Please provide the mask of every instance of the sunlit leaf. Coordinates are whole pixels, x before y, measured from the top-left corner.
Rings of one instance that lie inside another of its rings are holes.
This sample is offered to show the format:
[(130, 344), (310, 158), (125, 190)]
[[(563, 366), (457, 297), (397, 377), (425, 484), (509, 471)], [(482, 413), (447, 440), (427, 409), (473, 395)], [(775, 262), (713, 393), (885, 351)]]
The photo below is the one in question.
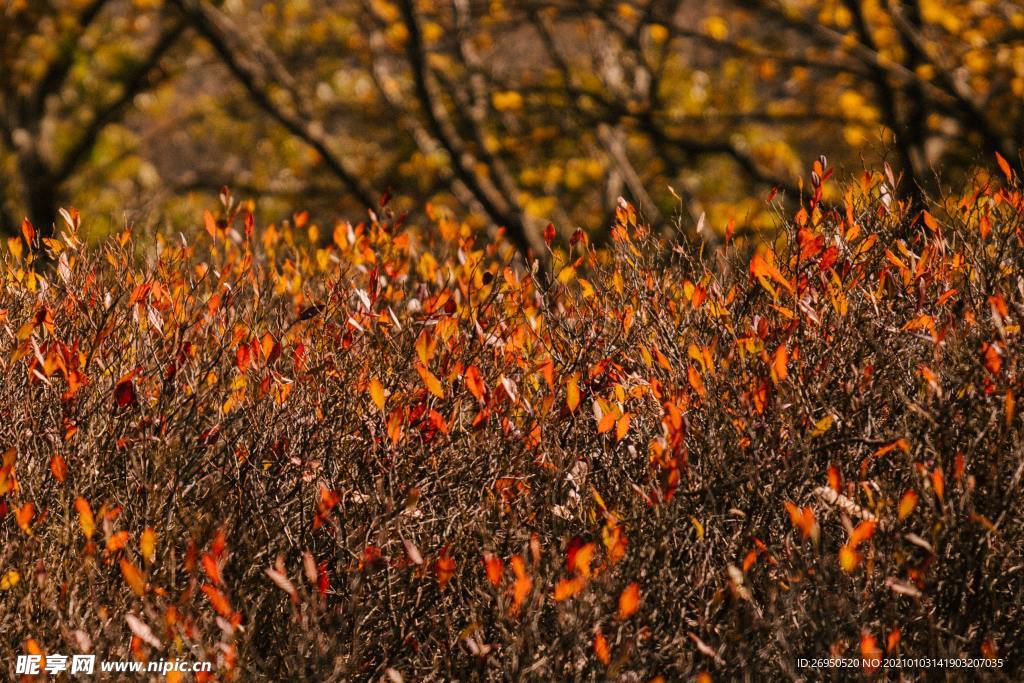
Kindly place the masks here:
[(635, 614), (639, 608), (641, 596), (639, 584), (632, 582), (621, 593), (618, 600), (618, 610), (617, 615), (620, 620), (624, 620)]

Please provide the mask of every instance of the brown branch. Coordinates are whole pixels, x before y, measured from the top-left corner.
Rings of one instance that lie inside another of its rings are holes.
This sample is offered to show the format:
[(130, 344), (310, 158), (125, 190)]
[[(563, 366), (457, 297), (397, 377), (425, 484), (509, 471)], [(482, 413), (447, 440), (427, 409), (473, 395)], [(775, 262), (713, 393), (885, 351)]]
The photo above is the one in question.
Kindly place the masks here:
[(26, 121), (37, 123), (41, 121), (46, 98), (60, 89), (71, 70), (75, 54), (81, 38), (85, 31), (98, 16), (108, 0), (94, 0), (83, 9), (76, 20), (77, 28), (62, 41), (56, 58), (48, 64), (46, 71), (34, 90), (27, 104)]
[(188, 25), (183, 20), (179, 20), (162, 33), (150, 50), (147, 56), (131, 69), (121, 83), (121, 92), (117, 98), (95, 113), (92, 119), (69, 149), (52, 175), (54, 182), (59, 184), (67, 179), (77, 168), (83, 159), (95, 146), (103, 130), (112, 122), (117, 120), (134, 99), (137, 94), (147, 88), (152, 74), (165, 54), (172, 48)]
[(412, 71), (415, 93), (427, 122), (431, 134), (449, 155), (456, 175), (475, 197), (492, 221), (505, 227), (511, 239), (525, 256), (531, 249), (538, 254), (542, 252), (536, 236), (528, 231), (520, 211), (514, 205), (510, 205), (491, 187), (486, 187), (472, 168), (471, 157), (457, 134), (443, 117), (439, 104), (431, 92), (422, 36), (412, 0), (400, 0), (400, 9), (409, 35), (405, 45), (406, 56)]
[(294, 112), (287, 111), (272, 100), (268, 92), (271, 79), (266, 78), (260, 63), (246, 55), (244, 49), (219, 13), (213, 8), (201, 3), (188, 0), (168, 0), (178, 8), (196, 30), (211, 46), (234, 77), (245, 89), (255, 103), (288, 131), (311, 147), (319, 154), (325, 165), (347, 188), (352, 195), (369, 210), (376, 206), (375, 194), (370, 186), (349, 169), (341, 158), (331, 150), (325, 135), (313, 121), (305, 120)]

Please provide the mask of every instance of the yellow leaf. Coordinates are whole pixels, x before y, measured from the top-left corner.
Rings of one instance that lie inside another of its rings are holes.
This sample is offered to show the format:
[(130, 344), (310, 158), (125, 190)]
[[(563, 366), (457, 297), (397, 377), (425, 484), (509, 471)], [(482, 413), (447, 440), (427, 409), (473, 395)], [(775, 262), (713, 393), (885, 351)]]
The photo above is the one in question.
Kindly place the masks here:
[(566, 400), (567, 406), (571, 412), (575, 412), (580, 402), (580, 393), (578, 381), (579, 375), (574, 373), (566, 382)]
[(439, 398), (444, 398), (444, 392), (441, 384), (439, 380), (431, 371), (421, 364), (417, 364), (416, 369), (429, 392)]
[(17, 585), (20, 580), (20, 574), (14, 570), (10, 570), (0, 577), (0, 590), (7, 591)]
[(711, 38), (718, 41), (724, 40), (728, 35), (728, 25), (725, 19), (719, 16), (710, 16), (705, 19), (702, 24), (704, 29)]
[(691, 517), (690, 520), (694, 527), (697, 533), (698, 540), (703, 540), (705, 531), (703, 524), (695, 517)]
[(854, 571), (859, 563), (860, 559), (858, 553), (848, 545), (845, 545), (840, 548), (839, 555), (839, 562), (843, 571), (849, 573)]
[(830, 429), (834, 421), (832, 415), (828, 415), (818, 420), (815, 424), (814, 428), (810, 433), (812, 437), (817, 437), (822, 435)]
[(155, 557), (156, 539), (156, 533), (152, 528), (147, 526), (142, 533), (140, 538), (139, 545), (140, 554), (145, 561), (149, 562), (153, 562)]
[(523, 98), (521, 94), (513, 90), (508, 91), (497, 92), (492, 95), (492, 103), (495, 109), (502, 112), (509, 111), (513, 111), (521, 109), (523, 105)]
[(383, 413), (385, 406), (385, 396), (384, 387), (378, 379), (374, 378), (370, 381), (369, 388), (369, 392), (372, 400), (379, 410)]

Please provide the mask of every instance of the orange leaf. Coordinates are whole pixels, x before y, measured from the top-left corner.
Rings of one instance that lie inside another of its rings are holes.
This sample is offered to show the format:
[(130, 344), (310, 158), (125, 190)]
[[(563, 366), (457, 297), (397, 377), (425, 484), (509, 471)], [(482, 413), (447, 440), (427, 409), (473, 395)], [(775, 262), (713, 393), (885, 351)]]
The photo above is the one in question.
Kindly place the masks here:
[(786, 379), (787, 375), (788, 351), (783, 343), (777, 349), (774, 354), (771, 369), (771, 375), (773, 380), (777, 383)]
[(120, 568), (125, 581), (131, 589), (137, 596), (142, 597), (145, 591), (145, 581), (142, 574), (136, 566), (126, 559), (122, 558), (120, 561)]
[(614, 564), (625, 556), (626, 552), (627, 540), (613, 515), (609, 514), (608, 519), (605, 525), (602, 529), (602, 539), (605, 546), (610, 564)]
[(769, 393), (769, 385), (766, 380), (757, 380), (752, 387), (752, 397), (755, 410), (758, 414), (762, 414), (767, 406)]
[(863, 542), (869, 540), (873, 535), (877, 526), (877, 522), (873, 520), (865, 520), (856, 526), (851, 533), (849, 543), (852, 548), (855, 548)]
[(817, 539), (818, 532), (816, 519), (813, 510), (809, 507), (801, 508), (788, 501), (784, 501), (784, 505), (790, 517), (792, 524), (801, 531), (803, 539), (812, 538)]
[(688, 368), (688, 381), (690, 385), (698, 395), (702, 398), (706, 397), (707, 393), (704, 383), (701, 376), (694, 365), (690, 365)]
[(905, 438), (901, 438), (880, 447), (872, 454), (876, 457), (888, 454), (898, 448), (905, 453), (909, 453), (910, 449), (910, 443)]
[(532, 589), (532, 580), (526, 571), (525, 563), (521, 556), (516, 555), (511, 558), (510, 562), (515, 578), (515, 582), (513, 588), (513, 601), (512, 610), (513, 614), (517, 614), (524, 601), (529, 595)]
[(886, 641), (886, 651), (890, 653), (894, 652), (899, 646), (901, 638), (901, 631), (898, 627), (892, 629), (887, 636)]
[(618, 604), (618, 619), (624, 620), (635, 614), (639, 607), (641, 594), (639, 585), (634, 582), (628, 585), (622, 592), (619, 597)]
[(470, 392), (477, 400), (482, 402), (484, 400), (485, 388), (480, 371), (475, 365), (471, 365), (466, 368), (464, 377), (467, 388)]
[(873, 660), (880, 659), (883, 654), (879, 646), (876, 638), (868, 633), (864, 633), (861, 638), (860, 649), (862, 657), (866, 660)]
[(203, 584), (202, 589), (215, 611), (223, 617), (229, 619), (233, 617), (233, 612), (230, 604), (226, 596), (214, 586), (210, 584)]
[(15, 512), (16, 521), (19, 527), (28, 535), (32, 536), (32, 532), (30, 525), (35, 513), (35, 507), (33, 503), (29, 502), (19, 507)]
[(898, 516), (901, 520), (906, 518), (912, 514), (918, 502), (918, 494), (912, 489), (908, 489), (901, 498), (898, 507)]
[(33, 225), (26, 216), (23, 220), (21, 228), (22, 235), (26, 243), (31, 249), (36, 233)]
[(567, 561), (570, 571), (581, 575), (585, 577), (589, 577), (591, 573), (591, 565), (596, 552), (596, 546), (593, 542), (582, 544), (570, 544), (567, 554)]
[(490, 553), (484, 552), (484, 558), (485, 570), (489, 582), (494, 586), (498, 586), (502, 579), (504, 571), (504, 563), (500, 558)]
[(611, 660), (609, 649), (606, 639), (600, 631), (595, 634), (594, 641), (594, 649), (595, 655), (603, 665), (608, 666)]
[(755, 277), (762, 281), (762, 285), (766, 284), (763, 278), (771, 278), (780, 284), (792, 294), (795, 290), (793, 285), (778, 269), (774, 264), (774, 260), (770, 252), (767, 252), (767, 257), (760, 254), (755, 254), (750, 263), (750, 273)]
[(431, 371), (421, 364), (417, 364), (416, 369), (420, 376), (424, 384), (430, 393), (439, 398), (444, 398), (444, 391), (439, 380)]
[(828, 479), (829, 487), (839, 494), (842, 481), (841, 475), (839, 469), (834, 465), (830, 465), (828, 469)]
[(456, 568), (456, 561), (448, 553), (447, 548), (443, 548), (435, 564), (435, 570), (440, 587), (443, 589), (453, 576)]
[(86, 538), (90, 539), (93, 535), (95, 528), (95, 520), (89, 504), (83, 497), (80, 496), (75, 499), (75, 508), (79, 516), (79, 523), (82, 531)]
[(931, 480), (934, 491), (940, 502), (944, 500), (944, 475), (941, 467), (937, 467), (931, 474)]
[(240, 371), (245, 372), (251, 363), (251, 349), (249, 345), (243, 343), (238, 346), (236, 350), (236, 366)]
[(205, 229), (211, 237), (215, 237), (217, 232), (217, 226), (216, 221), (212, 213), (208, 209), (203, 212), (204, 225)]
[(337, 491), (321, 487), (321, 499), (317, 506), (317, 510), (314, 516), (313, 528), (317, 529), (324, 524), (331, 510), (340, 502), (341, 498)]
[(67, 473), (67, 466), (63, 456), (56, 454), (50, 459), (50, 466), (51, 472), (58, 482), (63, 483), (65, 480)]
[(205, 573), (214, 584), (223, 584), (222, 576), (217, 562), (212, 555), (208, 553), (204, 553), (201, 559), (201, 563)]
[(624, 439), (628, 432), (631, 416), (629, 412), (625, 412), (619, 419), (616, 424), (616, 440), (621, 441)]
[(114, 553), (126, 547), (130, 537), (129, 532), (122, 530), (111, 535), (108, 539), (106, 545), (106, 552), (110, 554)]
[(557, 582), (554, 591), (554, 601), (561, 602), (575, 596), (586, 584), (586, 578), (582, 576), (577, 576), (570, 579), (562, 579)]
[(1014, 173), (1008, 162), (999, 152), (995, 152), (997, 162), (1002, 172), (1009, 182), (1012, 182)]
[(742, 567), (744, 573), (746, 573), (756, 562), (758, 558), (758, 554), (756, 550), (752, 550), (745, 556)]

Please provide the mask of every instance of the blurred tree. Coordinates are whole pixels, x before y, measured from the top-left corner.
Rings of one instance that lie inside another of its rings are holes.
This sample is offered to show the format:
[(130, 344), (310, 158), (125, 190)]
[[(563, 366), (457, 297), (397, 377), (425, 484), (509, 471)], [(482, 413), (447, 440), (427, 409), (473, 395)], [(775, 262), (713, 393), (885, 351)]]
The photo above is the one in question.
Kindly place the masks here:
[[(205, 1), (201, 0), (52, 2), (9, 4), (4, 17), (3, 162), (21, 190), (4, 196), (8, 230), (21, 212), (45, 222), (58, 201), (101, 199), (128, 176), (138, 205), (167, 216), (194, 191), (215, 191), (224, 183), (259, 199), (258, 206), (273, 217), (299, 204), (315, 210), (372, 210), (385, 189), (403, 198), (402, 210), (426, 201), (468, 208), (477, 221), (504, 227), (521, 249), (539, 249), (541, 228), (551, 220), (566, 236), (577, 226), (606, 224), (620, 194), (629, 195), (656, 224), (683, 211), (694, 225), (702, 213), (716, 230), (733, 218), (741, 231), (772, 225), (758, 188), (778, 187), (791, 200), (799, 195), (802, 161), (823, 153), (847, 172), (885, 157), (902, 176), (900, 191), (918, 198), (935, 187), (937, 169), (951, 182), (989, 162), (996, 151), (1020, 170), (1019, 144), (1024, 137), (1024, 12), (1018, 2), (994, 0), (636, 0), (632, 2), (459, 0)], [(105, 133), (117, 152), (92, 155)]]
[(161, 67), (165, 57), (183, 33), (187, 24), (179, 17), (169, 17), (157, 8), (147, 10), (105, 0), (64, 2), (15, 0), (6, 3), (0, 18), (0, 132), (4, 169), (18, 180), (6, 187), (0, 220), (5, 231), (13, 231), (20, 220), (10, 209), (12, 203), (44, 231), (52, 224), (69, 180), (90, 161), (90, 155), (107, 129), (126, 115), (138, 95), (174, 73)]

